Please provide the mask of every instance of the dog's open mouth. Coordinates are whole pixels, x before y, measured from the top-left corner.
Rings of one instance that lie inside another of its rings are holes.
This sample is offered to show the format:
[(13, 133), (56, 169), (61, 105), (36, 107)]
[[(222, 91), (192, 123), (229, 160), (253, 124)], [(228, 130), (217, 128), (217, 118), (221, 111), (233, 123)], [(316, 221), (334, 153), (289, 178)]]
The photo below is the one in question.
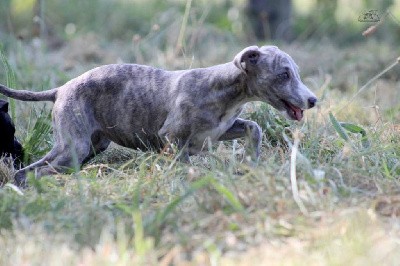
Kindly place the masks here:
[(297, 107), (285, 100), (282, 100), (285, 105), (285, 106), (288, 116), (294, 120), (301, 121), (301, 120), (303, 117), (303, 111), (301, 108)]

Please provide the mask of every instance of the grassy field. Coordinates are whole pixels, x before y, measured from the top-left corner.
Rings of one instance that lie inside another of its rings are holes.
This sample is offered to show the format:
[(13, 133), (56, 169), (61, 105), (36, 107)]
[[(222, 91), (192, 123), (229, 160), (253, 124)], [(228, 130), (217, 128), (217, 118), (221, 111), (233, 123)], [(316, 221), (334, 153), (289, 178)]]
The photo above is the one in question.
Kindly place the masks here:
[[(305, 120), (300, 123), (286, 121), (264, 103), (250, 103), (243, 115), (258, 122), (264, 131), (261, 159), (258, 167), (250, 168), (242, 158), (243, 144), (241, 140), (210, 145), (208, 154), (193, 157), (191, 164), (178, 163), (173, 156), (148, 152), (134, 151), (114, 145), (75, 173), (44, 177), (38, 180), (30, 177), (28, 188), (23, 190), (10, 185), (12, 174), (2, 160), (0, 164), (0, 265), (397, 265), (400, 260), (400, 115), (400, 77), (399, 48), (373, 39), (347, 47), (339, 47), (326, 40), (297, 42), (279, 46), (292, 55), (299, 65), (304, 82), (316, 93), (320, 100), (318, 107), (306, 112)], [(202, 67), (229, 61), (246, 45), (221, 29), (203, 25), (200, 19), (187, 26), (183, 54), (177, 44), (181, 24), (175, 25), (169, 21), (158, 21), (147, 34), (134, 35), (131, 41), (111, 40), (94, 31), (83, 32), (70, 37), (61, 48), (53, 49), (38, 38), (31, 41), (9, 40), (4, 43), (3, 66), (0, 71), (1, 83), (22, 89), (45, 90), (59, 85), (97, 65), (118, 62), (137, 62), (170, 69)], [(39, 159), (52, 145), (49, 104), (11, 101), (11, 113), (16, 125), (18, 137), (25, 147), (27, 163)], [(376, 78), (387, 66), (393, 66)]]

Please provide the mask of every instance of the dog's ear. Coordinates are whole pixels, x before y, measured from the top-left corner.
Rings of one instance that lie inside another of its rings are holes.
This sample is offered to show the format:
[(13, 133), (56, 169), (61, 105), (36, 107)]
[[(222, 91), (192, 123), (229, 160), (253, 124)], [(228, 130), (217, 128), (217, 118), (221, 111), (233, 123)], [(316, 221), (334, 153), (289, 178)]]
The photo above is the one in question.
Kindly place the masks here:
[(0, 111), (7, 113), (8, 111), (8, 107), (9, 103), (5, 101), (1, 100), (0, 101)]
[(236, 67), (238, 68), (243, 72), (247, 74), (248, 68), (252, 65), (256, 65), (260, 57), (260, 53), (259, 48), (258, 46), (251, 46), (244, 49), (239, 53), (235, 56), (234, 61), (233, 61)]

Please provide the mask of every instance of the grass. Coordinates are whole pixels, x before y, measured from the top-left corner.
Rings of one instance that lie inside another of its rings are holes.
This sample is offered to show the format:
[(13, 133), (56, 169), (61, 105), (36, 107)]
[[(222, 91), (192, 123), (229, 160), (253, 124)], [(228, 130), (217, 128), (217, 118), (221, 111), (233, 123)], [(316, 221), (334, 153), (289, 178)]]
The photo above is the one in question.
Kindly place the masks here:
[[(210, 147), (208, 154), (192, 157), (192, 164), (180, 164), (171, 156), (147, 152), (134, 151), (114, 145), (91, 161), (78, 172), (34, 179), (30, 176), (28, 189), (21, 190), (11, 185), (12, 172), (0, 161), (0, 181), (4, 180), (0, 192), (0, 265), (159, 265), (250, 265), (254, 264), (283, 265), (395, 265), (400, 258), (397, 251), (400, 245), (398, 186), (400, 174), (399, 99), (397, 91), (400, 85), (397, 64), (349, 102), (362, 86), (399, 56), (390, 45), (371, 41), (349, 48), (340, 48), (322, 41), (281, 46), (294, 57), (301, 67), (304, 81), (322, 99), (316, 108), (307, 112), (303, 123), (288, 122), (265, 104), (250, 103), (244, 116), (257, 121), (264, 130), (261, 159), (257, 168), (249, 167), (241, 156), (244, 148), (242, 140), (220, 143)], [(13, 76), (15, 87), (39, 90), (54, 87), (98, 64), (122, 61), (134, 61), (171, 69), (206, 66), (227, 61), (244, 46), (208, 24), (200, 29), (189, 19), (183, 36), (185, 51), (181, 54), (175, 51), (179, 34), (175, 28), (162, 25), (126, 44), (104, 40), (96, 33), (77, 35), (60, 50), (49, 51), (32, 43), (17, 41), (5, 51), (5, 67), (0, 72), (3, 82)], [(26, 163), (36, 160), (51, 147), (52, 140), (48, 104), (15, 102), (14, 114), (18, 137), (27, 149)], [(80, 45), (88, 39), (97, 40), (93, 46)]]

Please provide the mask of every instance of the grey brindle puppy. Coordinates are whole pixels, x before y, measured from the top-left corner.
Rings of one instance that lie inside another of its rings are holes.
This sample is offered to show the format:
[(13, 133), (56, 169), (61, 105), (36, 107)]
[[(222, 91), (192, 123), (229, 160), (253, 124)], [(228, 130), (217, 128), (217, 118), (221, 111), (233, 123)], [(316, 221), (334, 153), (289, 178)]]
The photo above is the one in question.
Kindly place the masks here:
[(26, 171), (36, 169), (37, 176), (50, 174), (70, 168), (76, 161), (81, 164), (96, 154), (106, 149), (111, 141), (123, 146), (135, 149), (161, 149), (169, 142), (177, 144), (183, 160), (188, 160), (189, 156), (202, 150), (205, 140), (209, 138), (212, 142), (247, 137), (248, 151), (253, 161), (257, 161), (259, 156), (262, 132), (257, 123), (239, 118), (245, 103), (251, 101), (264, 101), (281, 111), (290, 119), (301, 121), (303, 114), (303, 110), (311, 108), (316, 104), (317, 98), (302, 82), (299, 75), (298, 67), (290, 56), (274, 46), (250, 46), (241, 51), (232, 62), (205, 68), (177, 71), (167, 71), (147, 66), (132, 64), (122, 64), (106, 65), (93, 69), (57, 88), (41, 92), (14, 90), (0, 85), (0, 93), (12, 98), (25, 101), (54, 101), (52, 116), (55, 143), (51, 151), (40, 160), (20, 170), (17, 176), (22, 183)]

